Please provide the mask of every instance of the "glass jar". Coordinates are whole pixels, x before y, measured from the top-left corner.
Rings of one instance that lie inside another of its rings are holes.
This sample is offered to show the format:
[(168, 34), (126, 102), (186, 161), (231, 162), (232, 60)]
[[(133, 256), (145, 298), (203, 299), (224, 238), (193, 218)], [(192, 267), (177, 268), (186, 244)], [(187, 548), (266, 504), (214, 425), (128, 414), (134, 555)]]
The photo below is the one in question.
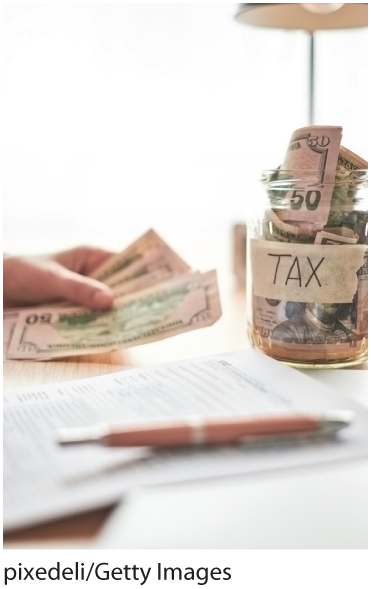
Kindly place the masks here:
[(307, 169), (303, 173), (279, 169), (264, 172), (261, 181), (263, 192), (247, 223), (247, 329), (251, 344), (273, 358), (299, 368), (337, 368), (359, 364), (367, 359), (368, 345), (368, 244), (367, 170), (354, 170), (337, 173), (332, 184), (319, 184)]

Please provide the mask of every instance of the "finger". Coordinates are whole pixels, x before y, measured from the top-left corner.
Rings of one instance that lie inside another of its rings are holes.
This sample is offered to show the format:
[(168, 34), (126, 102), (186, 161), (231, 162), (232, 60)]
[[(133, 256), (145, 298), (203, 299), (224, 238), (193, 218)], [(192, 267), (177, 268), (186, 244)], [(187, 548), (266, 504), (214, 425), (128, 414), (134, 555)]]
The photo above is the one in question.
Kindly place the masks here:
[(61, 267), (59, 271), (53, 276), (53, 284), (50, 284), (50, 290), (53, 290), (56, 295), (78, 303), (89, 308), (104, 309), (109, 309), (113, 306), (114, 295), (111, 289), (102, 283), (91, 278), (86, 277)]
[(86, 257), (84, 268), (84, 274), (88, 275), (94, 271), (98, 267), (116, 254), (105, 250), (97, 249), (92, 249)]
[(114, 255), (114, 253), (109, 251), (87, 246), (80, 246), (75, 248), (54, 254), (51, 258), (58, 263), (72, 271), (85, 275), (89, 275), (99, 266), (108, 259)]

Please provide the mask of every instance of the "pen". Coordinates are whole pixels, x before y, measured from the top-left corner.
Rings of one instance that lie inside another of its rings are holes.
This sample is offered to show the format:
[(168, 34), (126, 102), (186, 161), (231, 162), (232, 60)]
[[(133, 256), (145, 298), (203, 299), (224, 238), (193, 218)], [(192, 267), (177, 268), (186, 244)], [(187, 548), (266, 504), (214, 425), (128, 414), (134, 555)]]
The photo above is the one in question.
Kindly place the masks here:
[(352, 415), (350, 411), (336, 411), (322, 415), (300, 414), (209, 419), (201, 416), (193, 416), (178, 420), (161, 420), (130, 424), (111, 425), (107, 424), (101, 424), (94, 427), (66, 428), (57, 430), (57, 441), (63, 445), (95, 442), (110, 447), (151, 446), (156, 447), (167, 447), (209, 444), (222, 444), (236, 442), (250, 442), (285, 438), (312, 435), (332, 435), (351, 423)]

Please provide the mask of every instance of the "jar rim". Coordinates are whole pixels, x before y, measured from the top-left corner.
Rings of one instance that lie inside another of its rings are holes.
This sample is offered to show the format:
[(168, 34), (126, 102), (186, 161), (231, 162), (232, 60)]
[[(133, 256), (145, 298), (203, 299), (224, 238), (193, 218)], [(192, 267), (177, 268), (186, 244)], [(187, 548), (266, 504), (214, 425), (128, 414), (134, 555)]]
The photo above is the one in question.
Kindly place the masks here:
[(326, 182), (321, 181), (318, 177), (318, 169), (306, 169), (302, 170), (298, 169), (279, 169), (267, 169), (262, 171), (261, 176), (261, 181), (270, 186), (290, 187), (293, 183), (303, 181), (312, 185), (337, 185), (353, 183), (362, 183), (368, 181), (368, 169), (362, 169), (348, 170), (349, 174), (341, 177), (335, 175), (333, 180)]
[[(278, 168), (274, 169), (263, 169), (262, 172), (264, 174), (277, 174), (284, 173), (297, 174), (301, 172), (310, 173), (318, 173), (318, 169), (289, 169)], [(368, 173), (368, 168), (361, 168), (363, 169), (356, 168), (358, 169), (349, 170), (349, 172), (358, 173)]]

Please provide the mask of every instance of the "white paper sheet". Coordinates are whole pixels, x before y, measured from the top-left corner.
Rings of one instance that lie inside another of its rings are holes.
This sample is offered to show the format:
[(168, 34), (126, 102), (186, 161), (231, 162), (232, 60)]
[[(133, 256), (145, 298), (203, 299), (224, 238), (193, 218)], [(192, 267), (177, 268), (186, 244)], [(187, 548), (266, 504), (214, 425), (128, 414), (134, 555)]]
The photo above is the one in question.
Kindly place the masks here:
[[(248, 350), (180, 361), (65, 383), (4, 391), (4, 529), (9, 530), (52, 518), (108, 504), (118, 499), (127, 490), (137, 486), (274, 469), (323, 462), (367, 455), (367, 410), (303, 374), (267, 357), (259, 352)], [(183, 416), (193, 414), (216, 416), (302, 412), (323, 412), (343, 409), (354, 411), (354, 424), (339, 433), (338, 438), (263, 447), (233, 446), (203, 448), (188, 450), (165, 450), (148, 455), (145, 450), (108, 449), (96, 446), (59, 447), (54, 440), (55, 428), (91, 425), (100, 422), (125, 422), (141, 419)]]

